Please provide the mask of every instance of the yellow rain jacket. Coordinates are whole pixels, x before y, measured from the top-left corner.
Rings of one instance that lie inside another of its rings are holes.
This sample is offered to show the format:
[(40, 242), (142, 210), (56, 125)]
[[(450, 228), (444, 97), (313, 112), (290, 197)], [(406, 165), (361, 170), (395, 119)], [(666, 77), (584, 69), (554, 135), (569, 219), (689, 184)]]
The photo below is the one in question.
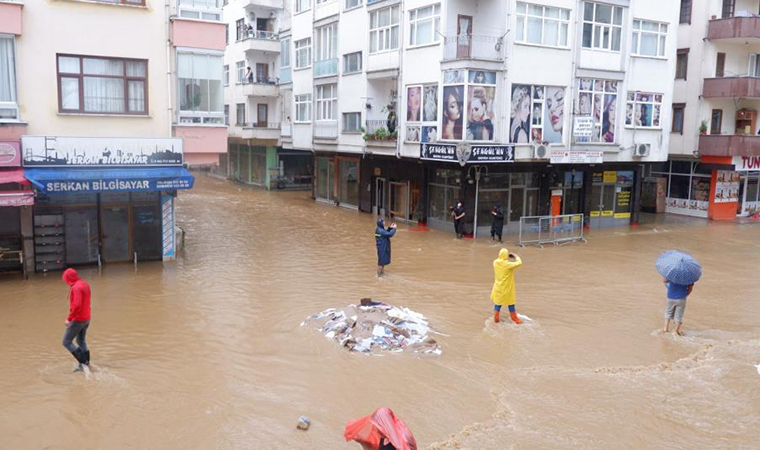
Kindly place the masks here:
[(515, 261), (509, 261), (509, 253), (507, 249), (501, 249), (498, 258), (493, 263), (495, 279), (491, 295), (491, 298), (496, 305), (514, 305), (516, 301), (516, 294), (514, 278), (514, 269), (520, 266), (522, 263), (521, 259), (515, 255)]

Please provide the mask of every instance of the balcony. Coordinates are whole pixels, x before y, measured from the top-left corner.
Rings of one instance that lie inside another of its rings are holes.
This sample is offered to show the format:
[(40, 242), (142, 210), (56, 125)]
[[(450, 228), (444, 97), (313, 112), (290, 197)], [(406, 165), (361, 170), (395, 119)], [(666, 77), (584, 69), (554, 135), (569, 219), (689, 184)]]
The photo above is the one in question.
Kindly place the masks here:
[(264, 123), (254, 122), (252, 123), (247, 123), (242, 127), (243, 129), (242, 138), (247, 139), (272, 140), (276, 140), (280, 138), (280, 123)]
[(338, 71), (338, 58), (334, 59), (331, 59), (319, 61), (315, 61), (313, 65), (313, 73), (314, 78), (324, 77), (329, 76), (333, 76), (337, 75)]
[(273, 78), (260, 78), (249, 81), (245, 81), (243, 84), (243, 94), (250, 97), (273, 97), (275, 98), (279, 97), (279, 88), (277, 84), (277, 79)]
[(707, 38), (709, 40), (725, 40), (729, 39), (734, 40), (738, 43), (744, 43), (750, 40), (760, 40), (760, 17), (734, 17), (714, 20), (709, 20)]
[(313, 138), (318, 139), (337, 139), (338, 135), (338, 125), (337, 121), (317, 121), (314, 124)]
[(760, 155), (760, 136), (756, 135), (701, 135), (699, 138), (698, 148), (700, 156), (756, 156)]
[(290, 67), (286, 67), (288, 68), (282, 68), (280, 69), (279, 84), (283, 84), (292, 83), (292, 71)]
[(367, 60), (366, 70), (367, 70), (367, 79), (390, 78), (395, 78), (398, 76), (399, 64), (399, 53), (396, 49), (392, 51), (379, 53), (369, 54)]
[(250, 8), (261, 7), (271, 9), (283, 9), (284, 5), (283, 0), (244, 0), (244, 8), (248, 9)]
[(396, 129), (392, 135), (388, 130), (387, 125), (388, 121), (383, 119), (379, 120), (367, 120), (365, 123), (365, 131), (364, 138), (367, 146), (372, 147), (378, 147), (386, 149), (395, 149), (397, 141), (397, 131)]
[(500, 62), (504, 60), (503, 43), (503, 39), (497, 36), (477, 35), (457, 35), (459, 36), (448, 37), (444, 39), (444, 61), (461, 60), (474, 60), (495, 61)]
[(724, 77), (720, 78), (705, 78), (703, 88), (703, 98), (760, 98), (760, 78), (752, 77)]
[(247, 34), (241, 41), (245, 43), (245, 52), (252, 51), (280, 53), (280, 44), (278, 35), (274, 32), (254, 30), (250, 30)]

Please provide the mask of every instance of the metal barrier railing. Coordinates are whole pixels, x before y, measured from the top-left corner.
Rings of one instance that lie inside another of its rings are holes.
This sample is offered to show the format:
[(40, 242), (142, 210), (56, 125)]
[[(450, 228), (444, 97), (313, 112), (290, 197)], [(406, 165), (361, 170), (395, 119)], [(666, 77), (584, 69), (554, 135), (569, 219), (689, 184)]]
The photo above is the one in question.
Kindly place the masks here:
[(519, 229), (519, 240), (518, 245), (523, 247), (527, 244), (532, 244), (541, 247), (545, 244), (563, 245), (567, 243), (580, 241), (587, 242), (584, 236), (584, 214), (568, 214), (570, 215), (546, 216), (525, 216), (520, 218)]

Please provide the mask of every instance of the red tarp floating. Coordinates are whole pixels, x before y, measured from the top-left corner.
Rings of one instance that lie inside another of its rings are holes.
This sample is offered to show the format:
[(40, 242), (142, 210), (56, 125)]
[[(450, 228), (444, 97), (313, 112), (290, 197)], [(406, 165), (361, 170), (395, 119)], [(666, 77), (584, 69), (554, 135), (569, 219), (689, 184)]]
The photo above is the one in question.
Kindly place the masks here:
[(413, 435), (401, 419), (397, 418), (390, 408), (383, 407), (378, 409), (371, 415), (350, 421), (345, 425), (344, 436), (347, 441), (353, 440), (361, 444), (367, 450), (378, 450), (382, 442), (382, 438), (386, 437), (397, 450), (416, 450), (417, 446)]

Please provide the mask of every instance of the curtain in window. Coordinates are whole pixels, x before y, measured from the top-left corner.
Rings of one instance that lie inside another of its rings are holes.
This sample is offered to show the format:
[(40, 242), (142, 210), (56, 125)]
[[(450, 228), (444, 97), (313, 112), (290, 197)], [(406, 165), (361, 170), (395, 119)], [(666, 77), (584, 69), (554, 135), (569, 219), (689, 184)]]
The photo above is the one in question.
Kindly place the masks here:
[(15, 70), (14, 53), (14, 41), (12, 37), (0, 37), (0, 102), (16, 102)]
[(85, 76), (83, 80), (84, 86), (84, 110), (88, 112), (111, 112), (120, 113), (124, 112), (124, 83), (123, 79), (116, 79)]

